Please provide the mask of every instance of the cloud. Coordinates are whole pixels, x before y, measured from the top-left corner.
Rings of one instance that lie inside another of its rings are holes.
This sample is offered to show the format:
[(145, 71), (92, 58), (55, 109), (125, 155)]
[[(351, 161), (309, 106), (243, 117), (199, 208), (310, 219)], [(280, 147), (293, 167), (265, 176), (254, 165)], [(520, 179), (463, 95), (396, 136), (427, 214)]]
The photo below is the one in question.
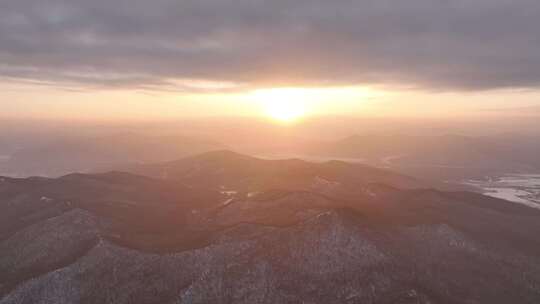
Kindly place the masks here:
[(540, 86), (540, 3), (536, 0), (305, 0), (84, 0), (5, 0), (0, 3), (0, 77), (12, 79), (33, 80), (62, 85), (113, 87), (176, 87), (184, 79), (236, 84), (241, 88), (264, 85), (334, 85), (373, 84), (418, 86), (436, 90), (478, 90), (508, 88), (536, 88)]

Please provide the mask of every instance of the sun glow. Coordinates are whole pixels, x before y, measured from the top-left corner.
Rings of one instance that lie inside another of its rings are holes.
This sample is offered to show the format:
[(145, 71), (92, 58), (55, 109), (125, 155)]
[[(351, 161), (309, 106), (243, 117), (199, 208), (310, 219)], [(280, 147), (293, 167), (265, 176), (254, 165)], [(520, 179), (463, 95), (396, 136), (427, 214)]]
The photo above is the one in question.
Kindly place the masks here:
[(250, 94), (250, 98), (259, 104), (265, 116), (277, 121), (287, 123), (294, 122), (308, 115), (325, 114), (332, 113), (336, 108), (337, 103), (344, 107), (349, 104), (348, 108), (353, 109), (371, 97), (375, 96), (373, 91), (367, 88), (355, 87), (342, 87), (340, 88), (275, 88), (261, 89), (254, 91)]
[(262, 89), (254, 92), (254, 97), (261, 105), (266, 115), (276, 120), (284, 122), (291, 122), (299, 119), (307, 114), (309, 109), (309, 105), (310, 95), (308, 91), (303, 89), (287, 88), (280, 88), (278, 89)]
[(266, 110), (267, 114), (273, 118), (278, 120), (287, 122), (288, 121), (292, 121), (296, 120), (305, 115), (305, 110), (300, 106), (297, 103), (293, 102), (275, 101), (275, 102), (267, 104), (267, 108)]

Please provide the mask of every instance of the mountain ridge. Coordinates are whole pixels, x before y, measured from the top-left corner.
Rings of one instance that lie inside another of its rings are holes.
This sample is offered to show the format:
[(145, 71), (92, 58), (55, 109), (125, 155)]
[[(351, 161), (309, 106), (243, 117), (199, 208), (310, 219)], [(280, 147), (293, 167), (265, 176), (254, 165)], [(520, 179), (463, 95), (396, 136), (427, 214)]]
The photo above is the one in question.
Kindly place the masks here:
[[(403, 188), (385, 184), (387, 174), (371, 176), (385, 170), (363, 170), (364, 166), (352, 166), (350, 170), (303, 162), (292, 162), (294, 169), (307, 168), (306, 172), (270, 185), (253, 193), (251, 188), (222, 188), (221, 182), (233, 178), (259, 180), (258, 171), (266, 182), (269, 176), (285, 177), (291, 162), (266, 161), (224, 152), (221, 160), (212, 153), (181, 161), (182, 168), (197, 174), (177, 179), (161, 179), (114, 171), (100, 174), (73, 174), (55, 179), (10, 179), (0, 183), (0, 237), (0, 304), (52, 303), (157, 303), (298, 303), (309, 301), (316, 304), (337, 303), (465, 303), (472, 302), (501, 304), (510, 302), (536, 303), (540, 298), (535, 282), (540, 282), (540, 241), (536, 238), (540, 231), (540, 211), (517, 204), (469, 192), (451, 192), (422, 188)], [(219, 178), (212, 183), (190, 186), (216, 174)], [(230, 165), (231, 172), (218, 170), (221, 164)], [(228, 185), (251, 185), (248, 183), (231, 181)], [(255, 164), (246, 170), (245, 162)], [(346, 179), (357, 179), (348, 185)]]

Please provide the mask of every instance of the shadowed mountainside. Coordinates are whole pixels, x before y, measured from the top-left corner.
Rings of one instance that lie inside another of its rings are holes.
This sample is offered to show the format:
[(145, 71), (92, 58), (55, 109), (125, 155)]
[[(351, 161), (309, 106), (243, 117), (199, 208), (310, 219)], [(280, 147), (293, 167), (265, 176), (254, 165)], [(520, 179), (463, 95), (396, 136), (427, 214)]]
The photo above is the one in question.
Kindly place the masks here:
[[(420, 188), (406, 183), (404, 188), (383, 183), (412, 180), (403, 176), (372, 168), (333, 162), (321, 165), (295, 161), (265, 161), (226, 152), (201, 155), (174, 163), (177, 167), (169, 179), (158, 179), (117, 172), (90, 175), (74, 174), (58, 178), (0, 179), (0, 299), (0, 303), (354, 303), (535, 303), (540, 300), (540, 212), (520, 205), (467, 192), (447, 192)], [(217, 161), (223, 170), (215, 171)], [(345, 177), (355, 180), (346, 184)]]

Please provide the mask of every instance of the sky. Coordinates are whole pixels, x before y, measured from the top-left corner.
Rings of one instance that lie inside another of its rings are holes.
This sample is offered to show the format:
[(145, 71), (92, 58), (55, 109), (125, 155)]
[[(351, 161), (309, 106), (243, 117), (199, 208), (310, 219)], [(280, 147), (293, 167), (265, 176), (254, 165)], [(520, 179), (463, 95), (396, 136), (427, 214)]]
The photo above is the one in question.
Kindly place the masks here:
[(443, 116), (540, 115), (540, 3), (536, 0), (294, 0), (92, 0), (2, 0), (0, 8), (0, 118), (155, 119), (200, 116), (269, 116), (285, 120), (290, 116), (327, 115), (404, 116)]

